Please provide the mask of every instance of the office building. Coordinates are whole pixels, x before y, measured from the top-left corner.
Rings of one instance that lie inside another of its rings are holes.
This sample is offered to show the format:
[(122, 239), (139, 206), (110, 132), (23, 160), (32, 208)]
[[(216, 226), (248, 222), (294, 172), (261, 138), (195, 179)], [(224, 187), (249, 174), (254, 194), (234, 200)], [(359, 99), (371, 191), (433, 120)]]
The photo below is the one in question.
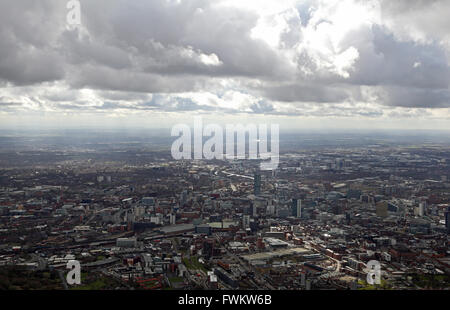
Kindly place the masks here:
[(301, 199), (298, 199), (294, 198), (293, 200), (292, 198), (291, 211), (291, 215), (295, 217), (300, 218), (302, 217), (302, 203)]
[(254, 194), (256, 195), (260, 195), (261, 191), (261, 175), (256, 173), (254, 175)]

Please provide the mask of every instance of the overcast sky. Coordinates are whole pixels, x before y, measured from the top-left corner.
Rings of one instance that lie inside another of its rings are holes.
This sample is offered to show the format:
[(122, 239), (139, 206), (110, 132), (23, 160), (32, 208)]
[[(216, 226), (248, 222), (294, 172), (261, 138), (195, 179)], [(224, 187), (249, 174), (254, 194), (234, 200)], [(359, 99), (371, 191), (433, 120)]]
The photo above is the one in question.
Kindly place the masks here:
[(289, 128), (407, 128), (450, 129), (450, 67), (450, 1), (416, 0), (335, 1), (305, 0), (81, 0), (81, 26), (68, 29), (66, 0), (0, 0), (0, 127), (101, 125), (106, 126), (163, 126), (184, 120), (189, 123), (192, 116), (203, 114), (207, 120), (233, 122), (243, 121), (275, 122)]

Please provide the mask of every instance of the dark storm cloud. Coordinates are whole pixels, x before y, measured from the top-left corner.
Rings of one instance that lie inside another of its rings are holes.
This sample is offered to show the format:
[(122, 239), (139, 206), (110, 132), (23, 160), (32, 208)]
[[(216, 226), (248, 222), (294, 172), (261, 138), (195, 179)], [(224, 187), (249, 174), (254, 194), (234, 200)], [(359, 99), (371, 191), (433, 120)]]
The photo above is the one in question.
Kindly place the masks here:
[(269, 87), (264, 88), (263, 93), (264, 95), (273, 100), (289, 102), (313, 102), (322, 103), (341, 102), (351, 98), (352, 94), (349, 87), (325, 85), (318, 83), (317, 84), (300, 80), (297, 84), (293, 84)]
[(349, 81), (362, 85), (395, 85), (408, 87), (431, 88), (447, 88), (450, 82), (450, 70), (445, 53), (442, 47), (434, 44), (425, 46), (416, 44), (410, 41), (406, 42), (402, 42), (396, 41), (392, 34), (388, 33), (386, 29), (375, 26), (370, 29), (363, 29), (358, 33), (350, 33), (347, 39), (346, 43), (357, 47), (360, 55), (356, 63), (354, 71)]
[[(195, 0), (178, 2), (161, 0), (149, 1), (136, 0), (131, 3), (124, 0), (110, 1), (100, 0), (86, 3), (83, 8), (85, 15), (84, 21), (91, 37), (90, 40), (67, 35), (68, 45), (78, 46), (77, 50), (72, 49), (75, 58), (105, 63), (105, 56), (97, 57), (102, 51), (116, 54), (119, 59), (123, 59), (122, 66), (150, 73), (194, 75), (235, 76), (271, 76), (278, 74), (282, 76), (282, 71), (286, 65), (269, 46), (263, 42), (250, 37), (251, 30), (256, 24), (258, 16), (250, 12), (232, 8), (219, 8), (212, 6), (210, 1)], [(211, 56), (216, 57), (224, 65), (209, 65), (200, 59)], [(110, 63), (115, 64), (117, 60)], [(87, 45), (88, 49), (83, 48)]]
[(450, 106), (450, 91), (447, 89), (431, 89), (398, 87), (392, 86), (386, 86), (379, 94), (380, 97), (387, 105), (403, 107), (424, 108), (442, 108)]
[(56, 80), (64, 78), (64, 68), (63, 57), (58, 53), (55, 41), (63, 24), (64, 20), (54, 13), (64, 4), (49, 0), (38, 1), (28, 0), (10, 1), (0, 0), (0, 80), (19, 85), (24, 85)]

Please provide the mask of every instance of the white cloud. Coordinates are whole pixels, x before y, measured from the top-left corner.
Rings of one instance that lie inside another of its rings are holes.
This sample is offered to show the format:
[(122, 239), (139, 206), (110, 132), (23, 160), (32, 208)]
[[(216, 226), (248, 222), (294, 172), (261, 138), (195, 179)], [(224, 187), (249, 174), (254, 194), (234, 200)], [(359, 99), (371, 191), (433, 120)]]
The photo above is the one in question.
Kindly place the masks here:
[(209, 113), (319, 117), (366, 117), (371, 118), (433, 116), (432, 109), (447, 109), (450, 105), (450, 71), (449, 66), (450, 46), (448, 1), (326, 0), (297, 1), (293, 0), (223, 0), (153, 1), (99, 0), (82, 3), (82, 28), (71, 32), (64, 25), (65, 5), (58, 0), (23, 0), (15, 2), (0, 0), (0, 111), (2, 115), (37, 112), (66, 113), (75, 111), (116, 116), (146, 111), (170, 114), (187, 111)]

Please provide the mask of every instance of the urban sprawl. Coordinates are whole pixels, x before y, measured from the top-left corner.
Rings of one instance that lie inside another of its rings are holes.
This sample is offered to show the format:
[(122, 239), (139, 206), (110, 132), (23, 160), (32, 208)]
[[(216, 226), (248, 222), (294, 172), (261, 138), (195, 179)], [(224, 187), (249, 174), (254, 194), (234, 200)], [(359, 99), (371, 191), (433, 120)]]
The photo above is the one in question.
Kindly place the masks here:
[[(373, 146), (308, 150), (280, 154), (278, 170), (260, 172), (258, 160), (172, 160), (170, 152), (134, 149), (86, 150), (28, 150), (0, 153), (0, 289), (7, 289), (266, 289), (270, 290), (363, 289), (449, 289), (450, 253), (448, 248), (450, 225), (450, 148), (438, 145), (396, 146)], [(77, 259), (81, 265), (81, 285), (68, 285), (66, 281), (67, 263)], [(373, 285), (367, 282), (367, 263), (373, 260), (380, 262), (381, 282)]]

